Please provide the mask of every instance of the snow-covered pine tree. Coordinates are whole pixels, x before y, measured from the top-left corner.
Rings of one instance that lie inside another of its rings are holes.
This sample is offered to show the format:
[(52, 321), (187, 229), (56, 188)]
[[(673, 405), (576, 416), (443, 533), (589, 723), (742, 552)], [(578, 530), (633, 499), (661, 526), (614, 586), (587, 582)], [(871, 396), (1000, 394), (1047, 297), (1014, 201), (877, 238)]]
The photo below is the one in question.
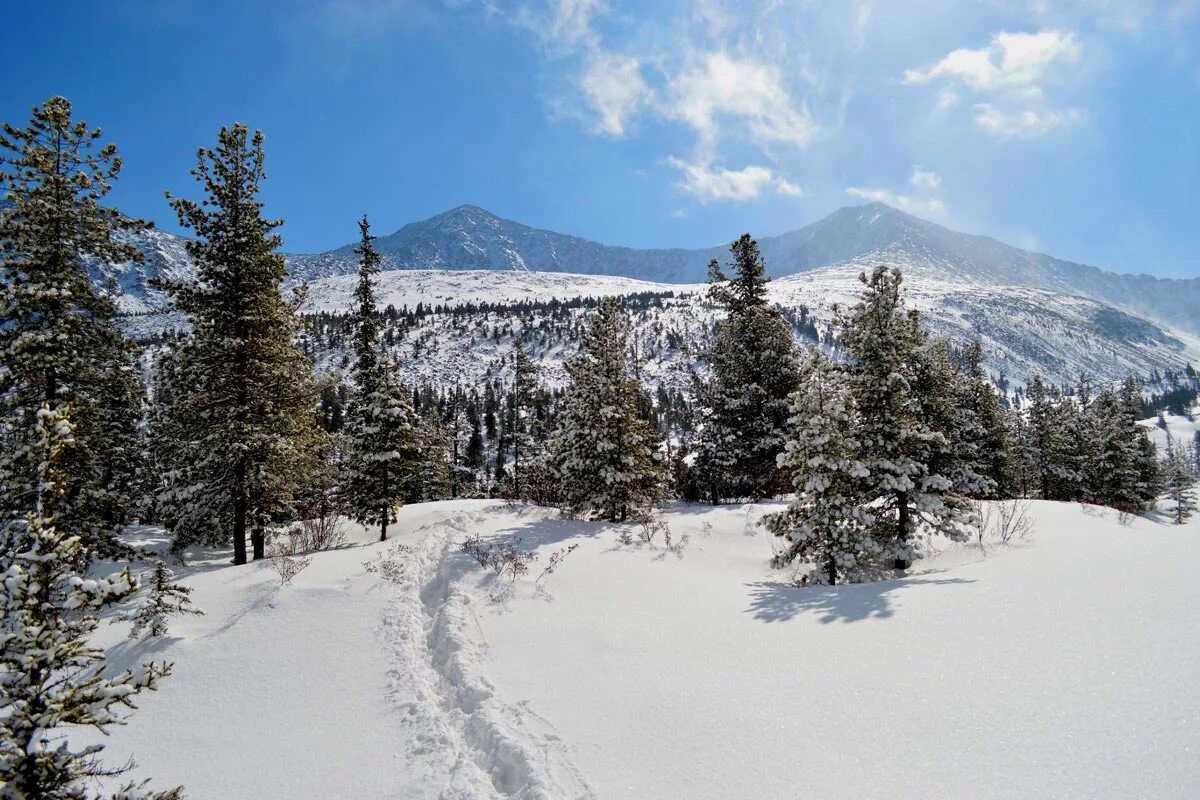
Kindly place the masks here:
[[(19, 544), (2, 577), (3, 626), (0, 630), (0, 796), (14, 800), (52, 799), (81, 800), (95, 796), (89, 783), (96, 777), (119, 775), (129, 768), (104, 768), (98, 759), (104, 745), (91, 745), (73, 750), (63, 736), (65, 728), (90, 727), (105, 733), (111, 725), (125, 724), (122, 709), (134, 709), (133, 698), (142, 691), (155, 689), (162, 678), (170, 674), (170, 665), (151, 663), (113, 675), (103, 674), (104, 652), (90, 645), (89, 638), (98, 625), (97, 611), (129, 598), (139, 587), (127, 568), (112, 578), (90, 578), (76, 571), (82, 557), (83, 540), (58, 527), (47, 509), (62, 506), (61, 495), (70, 479), (63, 457), (73, 443), (70, 423), (64, 414), (46, 406), (37, 413), (34, 426), (38, 459), (34, 508), (10, 540)], [(143, 784), (130, 784), (115, 796), (148, 800), (178, 800), (181, 790), (151, 791)]]
[(533, 459), (537, 454), (532, 452), (533, 438), (530, 433), (527, 417), (533, 409), (541, 370), (529, 355), (521, 339), (515, 339), (512, 358), (513, 378), (513, 387), (511, 397), (511, 422), (509, 426), (509, 434), (513, 449), (513, 469), (512, 476), (514, 498), (522, 498), (523, 458), (527, 460)]
[(763, 498), (788, 489), (788, 478), (777, 462), (777, 456), (783, 451), (789, 414), (789, 396), (798, 384), (798, 350), (793, 332), (778, 307), (768, 303), (766, 287), (769, 280), (756, 241), (746, 233), (731, 245), (733, 274), (728, 277), (715, 259), (709, 264), (709, 297), (725, 309), (728, 316), (718, 324), (715, 341), (704, 357), (710, 367), (710, 376), (697, 387), (704, 422), (697, 443), (696, 468), (712, 502), (727, 498)]
[(355, 250), (360, 259), (359, 280), (355, 295), (355, 362), (352, 369), (354, 385), (349, 404), (346, 427), (349, 456), (349, 468), (343, 487), (343, 494), (351, 516), (361, 524), (379, 526), (381, 542), (386, 540), (387, 528), (410, 489), (409, 485), (421, 468), (421, 431), (408, 392), (400, 382), (393, 364), (381, 355), (374, 287), (381, 259), (374, 246), (368, 219), (364, 216), (360, 223), (360, 244)]
[(857, 421), (847, 379), (842, 369), (813, 348), (801, 367), (800, 386), (792, 396), (792, 415), (789, 421), (789, 438), (779, 460), (792, 476), (796, 497), (785, 511), (767, 516), (766, 525), (777, 538), (776, 563), (782, 564), (798, 559), (812, 566), (802, 582), (824, 584), (858, 581), (880, 567), (878, 559), (883, 549), (872, 533), (875, 517), (861, 494), (869, 471), (858, 459), (862, 444), (856, 438)]
[(914, 388), (919, 378), (919, 352), (927, 339), (915, 311), (904, 309), (901, 271), (878, 266), (869, 275), (859, 275), (864, 285), (863, 299), (850, 310), (838, 313), (843, 344), (851, 362), (848, 368), (852, 394), (860, 422), (856, 435), (861, 444), (859, 460), (867, 471), (859, 493), (874, 515), (873, 535), (888, 546), (897, 568), (906, 568), (916, 556), (915, 541), (918, 534), (926, 529), (956, 540), (964, 539), (971, 512), (968, 503), (955, 489), (952, 477), (939, 471), (939, 466), (948, 467), (949, 441), (944, 433), (934, 429), (923, 415), (929, 413), (929, 398), (923, 401)]
[(118, 262), (142, 261), (142, 253), (123, 238), (125, 233), (148, 226), (102, 204), (121, 168), (114, 144), (99, 144), (100, 131), (72, 118), (71, 103), (56, 96), (37, 108), (25, 129), (5, 124), (0, 132), (0, 197), (8, 201), (0, 209), (0, 510), (17, 517), (30, 511), (36, 491), (36, 449), (32, 446), (33, 418), (42, 405), (71, 405), (74, 425), (73, 443), (59, 457), (69, 465), (55, 518), (83, 538), (85, 555), (120, 552), (114, 529), (126, 521), (139, 492), (137, 483), (144, 473), (140, 435), (142, 392), (135, 368), (135, 352), (114, 324), (115, 307), (110, 297), (94, 290), (86, 266), (93, 260)]
[(592, 514), (615, 522), (647, 510), (660, 497), (665, 471), (658, 452), (658, 433), (640, 411), (642, 388), (630, 372), (628, 361), (629, 321), (615, 298), (605, 298), (582, 333), (580, 353), (565, 364), (570, 381), (550, 449), (550, 460), (560, 480), (563, 505), (569, 512)]
[(194, 607), (190, 598), (191, 588), (173, 582), (175, 575), (162, 559), (157, 559), (146, 588), (146, 596), (134, 610), (119, 615), (119, 620), (133, 623), (130, 633), (130, 638), (138, 638), (145, 629), (150, 637), (160, 637), (168, 632), (167, 618), (172, 615), (180, 614), (203, 615), (204, 612)]
[(1032, 462), (1036, 473), (1036, 488), (1041, 499), (1065, 501), (1080, 498), (1084, 482), (1079, 454), (1074, 445), (1073, 433), (1079, 429), (1074, 416), (1079, 413), (1077, 406), (1065, 401), (1057, 388), (1048, 389), (1040, 375), (1035, 375), (1028, 385), (1027, 397), (1030, 403), (1028, 414), (1030, 444), (1033, 456)]
[(1200, 476), (1200, 430), (1194, 431), (1191, 446), (1191, 462), (1195, 473)]
[(911, 389), (917, 403), (919, 419), (931, 431), (942, 434), (944, 442), (930, 441), (927, 446), (929, 472), (945, 475), (951, 482), (951, 489), (955, 494), (973, 497), (987, 497), (995, 493), (995, 482), (985, 475), (984, 428), (977, 411), (983, 393), (992, 391), (988, 385), (981, 386), (968, 379), (961, 366), (952, 365), (949, 340), (938, 337), (925, 337), (923, 344), (914, 351), (912, 361), (913, 375)]
[(996, 391), (983, 365), (983, 354), (981, 342), (976, 338), (964, 348), (959, 357), (959, 371), (955, 382), (954, 403), (965, 411), (965, 427), (958, 432), (959, 443), (967, 452), (971, 469), (990, 483), (976, 489), (977, 495), (987, 497), (1013, 497), (1015, 490), (1014, 484), (1013, 445), (1010, 436), (1009, 414)]
[(1197, 476), (1191, 465), (1191, 458), (1187, 448), (1183, 443), (1168, 439), (1167, 447), (1161, 470), (1168, 499), (1173, 503), (1171, 514), (1175, 524), (1183, 524), (1190, 519), (1196, 508), (1196, 496), (1195, 487)]
[(293, 490), (315, 462), (307, 450), (314, 442), (316, 397), (311, 365), (297, 343), (299, 292), (290, 304), (280, 294), (286, 268), (275, 229), (283, 223), (264, 218), (259, 192), (265, 178), (263, 136), (239, 123), (220, 129), (215, 149), (200, 148), (193, 174), (206, 196), (202, 203), (173, 196), (170, 200), (182, 226), (197, 234), (186, 246), (196, 268), (196, 282), (165, 284), (175, 306), (190, 316), (193, 333), (176, 351), (173, 403), (166, 411), (175, 441), (171, 450), (177, 458), (167, 469), (168, 485), (159, 498), (168, 517), (194, 522), (175, 533), (177, 551), (197, 538), (217, 543), (227, 542), (231, 529), (235, 564), (247, 562), (246, 534), (249, 530), (255, 559), (265, 558), (265, 528), (270, 519), (287, 511)]

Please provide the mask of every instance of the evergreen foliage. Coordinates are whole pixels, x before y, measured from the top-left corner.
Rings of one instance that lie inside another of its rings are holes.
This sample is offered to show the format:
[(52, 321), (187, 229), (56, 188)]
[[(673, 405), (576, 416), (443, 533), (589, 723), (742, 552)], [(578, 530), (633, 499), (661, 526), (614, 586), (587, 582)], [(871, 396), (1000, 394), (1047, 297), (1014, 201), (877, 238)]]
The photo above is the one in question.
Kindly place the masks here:
[(970, 520), (970, 509), (961, 492), (979, 485), (969, 463), (963, 461), (948, 433), (947, 411), (935, 408), (946, 404), (952, 389), (947, 368), (930, 360), (924, 331), (915, 311), (904, 309), (901, 272), (877, 266), (870, 275), (859, 276), (865, 286), (861, 302), (839, 316), (845, 348), (851, 362), (847, 372), (859, 419), (857, 435), (862, 447), (860, 459), (868, 474), (863, 480), (862, 497), (874, 516), (873, 535), (889, 547), (898, 567), (905, 567), (915, 556), (915, 539), (921, 528), (959, 541), (966, 536), (965, 526)]
[(168, 631), (167, 618), (172, 615), (180, 614), (203, 615), (204, 612), (194, 607), (190, 601), (191, 588), (173, 582), (174, 574), (162, 559), (157, 558), (146, 591), (146, 597), (133, 611), (122, 614), (119, 619), (133, 623), (129, 638), (138, 638), (144, 630), (152, 638), (164, 636)]
[(796, 498), (785, 511), (770, 515), (765, 522), (778, 541), (776, 561), (782, 564), (798, 559), (813, 566), (803, 578), (804, 583), (831, 584), (862, 581), (877, 567), (882, 548), (872, 531), (876, 518), (863, 502), (864, 481), (870, 474), (859, 458), (863, 448), (855, 433), (858, 425), (848, 381), (842, 369), (814, 348), (801, 369), (800, 388), (792, 395), (791, 435), (779, 460), (793, 475)]
[(93, 289), (86, 267), (90, 261), (142, 261), (142, 254), (122, 237), (147, 225), (124, 217), (103, 203), (122, 167), (114, 144), (100, 144), (100, 131), (72, 118), (71, 103), (56, 96), (34, 110), (27, 128), (5, 124), (0, 131), (0, 201), (0, 261), (0, 509), (10, 518), (29, 513), (37, 493), (34, 418), (42, 406), (71, 407), (75, 434), (60, 455), (68, 474), (57, 497), (56, 519), (83, 538), (85, 559), (98, 554), (116, 555), (122, 551), (113, 533), (139, 499), (145, 471), (139, 428), (142, 394), (135, 367), (135, 352), (114, 324), (115, 307), (110, 297)]
[[(375, 275), (379, 272), (380, 257), (374, 246), (368, 220), (365, 216), (359, 223), (360, 243), (355, 251), (360, 257), (359, 280), (355, 295), (356, 302), (355, 359), (352, 374), (354, 385), (347, 414), (348, 472), (344, 485), (344, 497), (351, 516), (362, 524), (379, 526), (381, 541), (386, 540), (387, 527), (405, 498), (425, 499), (426, 487), (435, 477), (420, 470), (424, 461), (427, 467), (434, 455), (429, 430), (421, 430), (407, 390), (400, 383), (393, 363), (381, 357), (374, 291)], [(414, 479), (424, 485), (413, 486)]]
[[(110, 726), (124, 724), (122, 710), (135, 708), (133, 699), (144, 690), (153, 690), (170, 672), (170, 665), (150, 663), (115, 675), (104, 674), (104, 652), (90, 645), (88, 639), (98, 626), (97, 612), (130, 597), (139, 587), (127, 568), (111, 578), (90, 578), (76, 571), (82, 556), (83, 540), (59, 528), (49, 509), (62, 507), (60, 496), (68, 483), (69, 461), (63, 460), (73, 443), (71, 426), (65, 414), (45, 407), (35, 416), (36, 449), (39, 454), (34, 505), (20, 531), (10, 531), (10, 540), (19, 544), (3, 576), (4, 625), (0, 632), (0, 797), (10, 800), (81, 800), (95, 796), (88, 782), (95, 777), (119, 775), (128, 768), (104, 768), (99, 760), (102, 744), (73, 749), (61, 734), (66, 727), (90, 727), (105, 733)], [(114, 796), (147, 800), (178, 800), (180, 789), (152, 793), (142, 784), (130, 784)]]
[(1198, 476), (1192, 466), (1190, 454), (1183, 443), (1169, 440), (1162, 468), (1167, 497), (1173, 504), (1171, 511), (1173, 521), (1177, 524), (1183, 524), (1191, 518), (1196, 508), (1196, 499), (1195, 484)]
[(220, 128), (215, 149), (201, 148), (191, 173), (204, 189), (204, 201), (170, 198), (181, 225), (194, 231), (197, 237), (186, 245), (198, 274), (195, 283), (165, 283), (175, 306), (190, 316), (194, 334), (175, 350), (168, 380), (170, 406), (164, 409), (159, 431), (170, 439), (158, 444), (168, 483), (159, 501), (175, 530), (177, 551), (194, 541), (224, 544), (232, 531), (235, 565), (247, 561), (246, 534), (250, 529), (254, 559), (265, 558), (265, 530), (270, 521), (287, 513), (294, 491), (313, 464), (316, 396), (310, 363), (296, 343), (299, 296), (286, 303), (280, 291), (285, 272), (277, 229), (281, 222), (264, 218), (258, 192), (265, 177), (262, 134), (239, 124)]
[(568, 512), (590, 514), (612, 521), (622, 521), (646, 511), (660, 496), (665, 473), (658, 451), (658, 434), (641, 412), (642, 392), (639, 382), (631, 375), (627, 358), (629, 323), (617, 300), (610, 298), (602, 302), (582, 336), (581, 352), (565, 364), (571, 381), (550, 450), (553, 467), (559, 477), (562, 501)]
[(767, 302), (765, 265), (755, 241), (746, 233), (731, 245), (733, 275), (728, 277), (715, 259), (709, 265), (709, 297), (725, 309), (728, 316), (718, 324), (715, 342), (704, 356), (711, 369), (708, 379), (696, 387), (704, 422), (697, 446), (697, 472), (713, 503), (728, 498), (762, 499), (787, 489), (788, 479), (776, 460), (784, 448), (790, 393), (797, 387), (797, 347), (792, 329), (779, 308)]

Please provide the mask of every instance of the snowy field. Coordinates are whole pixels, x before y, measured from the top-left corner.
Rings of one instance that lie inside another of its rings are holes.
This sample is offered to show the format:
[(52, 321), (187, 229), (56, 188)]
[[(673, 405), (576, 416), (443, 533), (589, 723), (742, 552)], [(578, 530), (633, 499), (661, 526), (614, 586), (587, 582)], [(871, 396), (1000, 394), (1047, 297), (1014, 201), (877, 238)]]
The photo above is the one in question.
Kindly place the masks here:
[[(663, 514), (682, 552), (668, 552), (660, 534), (653, 544), (619, 544), (622, 526), (563, 521), (553, 512), (488, 501), (453, 501), (406, 507), (387, 544), (363, 544), (320, 555), (287, 587), (268, 564), (224, 568), (219, 552), (178, 571), (207, 616), (173, 620), (171, 638), (156, 647), (126, 645), (122, 623), (100, 633), (118, 664), (152, 657), (173, 659), (176, 671), (107, 742), (109, 764), (132, 754), (157, 785), (184, 783), (192, 800), (243, 798), (569, 799), (906, 798), (1180, 798), (1200, 796), (1200, 580), (1200, 521), (1177, 527), (1066, 504), (1032, 503), (1033, 537), (1012, 548), (948, 545), (898, 581), (836, 588), (794, 588), (786, 571), (770, 570), (768, 537), (753, 523), (772, 506), (676, 507)], [(471, 532), (493, 541), (517, 537), (540, 556), (527, 575), (510, 586), (458, 551)], [(363, 566), (392, 551), (400, 568), (389, 579)], [(535, 583), (550, 553), (579, 544), (554, 573)], [(160, 544), (150, 529), (137, 535), (148, 548)]]

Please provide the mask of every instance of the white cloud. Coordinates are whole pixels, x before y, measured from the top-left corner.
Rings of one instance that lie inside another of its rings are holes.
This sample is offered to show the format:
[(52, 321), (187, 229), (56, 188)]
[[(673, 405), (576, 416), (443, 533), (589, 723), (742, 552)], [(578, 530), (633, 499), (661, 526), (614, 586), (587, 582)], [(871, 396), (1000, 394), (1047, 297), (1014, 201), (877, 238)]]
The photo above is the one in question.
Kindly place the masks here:
[(710, 151), (720, 134), (719, 120), (723, 115), (745, 120), (752, 138), (759, 143), (785, 143), (803, 147), (816, 135), (817, 128), (806, 107), (794, 103), (777, 68), (745, 58), (737, 58), (724, 51), (708, 53), (693, 68), (683, 71), (670, 82), (667, 114), (688, 124), (699, 133), (702, 151)]
[(939, 91), (935, 113), (944, 112), (958, 104), (960, 98), (954, 88), (966, 89), (988, 98), (974, 106), (976, 125), (988, 133), (1001, 138), (1030, 138), (1044, 134), (1065, 123), (1083, 118), (1080, 109), (1055, 109), (1047, 99), (1043, 84), (1053, 77), (1051, 71), (1056, 65), (1078, 62), (1082, 49), (1074, 33), (1055, 30), (1045, 30), (1035, 33), (996, 33), (985, 48), (954, 50), (929, 67), (904, 71), (904, 84), (919, 85), (940, 81), (946, 84)]
[(597, 132), (620, 138), (625, 134), (628, 121), (648, 99), (651, 93), (640, 71), (641, 65), (636, 58), (609, 53), (597, 52), (589, 56), (580, 84), (586, 101), (596, 116), (594, 128)]
[(738, 202), (756, 199), (766, 190), (772, 190), (782, 195), (795, 197), (804, 194), (801, 187), (776, 174), (769, 168), (757, 165), (751, 165), (739, 170), (732, 170), (703, 163), (688, 163), (670, 156), (667, 163), (683, 172), (683, 177), (678, 185), (682, 190), (699, 198), (701, 202), (728, 200)]
[(1050, 30), (1036, 33), (996, 33), (988, 47), (975, 50), (961, 49), (953, 51), (931, 66), (924, 69), (905, 70), (904, 83), (921, 84), (944, 78), (960, 81), (975, 90), (988, 91), (1004, 88), (1035, 85), (1043, 78), (1048, 68), (1056, 61), (1075, 62), (1080, 57), (1080, 45), (1073, 33)]
[(850, 187), (845, 190), (849, 196), (873, 202), (881, 202), (903, 211), (919, 215), (940, 217), (945, 215), (946, 209), (942, 201), (937, 198), (918, 198), (878, 188)]
[(914, 165), (909, 181), (911, 185), (917, 188), (932, 191), (937, 190), (941, 185), (941, 177), (935, 172), (931, 170), (924, 170)]
[(562, 54), (573, 52), (583, 47), (592, 48), (598, 46), (598, 37), (592, 26), (594, 19), (608, 13), (608, 7), (604, 0), (547, 0), (542, 9), (536, 11), (528, 6), (522, 7), (515, 16), (516, 22), (534, 32), (545, 47), (552, 52)]
[(982, 129), (1001, 138), (1035, 138), (1063, 125), (1074, 123), (1083, 118), (1082, 112), (1076, 109), (1059, 110), (1055, 109), (1038, 110), (1029, 108), (1013, 110), (1006, 110), (987, 103), (982, 103), (975, 106), (975, 122)]

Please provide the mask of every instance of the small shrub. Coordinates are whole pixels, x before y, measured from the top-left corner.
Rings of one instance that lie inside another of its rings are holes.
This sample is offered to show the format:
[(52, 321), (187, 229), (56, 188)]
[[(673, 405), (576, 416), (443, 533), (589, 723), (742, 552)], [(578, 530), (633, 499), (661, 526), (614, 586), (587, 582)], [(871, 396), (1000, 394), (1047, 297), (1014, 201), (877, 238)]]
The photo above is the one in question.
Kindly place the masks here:
[(363, 568), (369, 573), (378, 575), (391, 582), (398, 582), (402, 574), (403, 566), (412, 550), (411, 546), (404, 543), (395, 543), (384, 553), (379, 553), (372, 559), (362, 562)]
[(281, 586), (289, 584), (293, 578), (309, 566), (312, 560), (311, 556), (300, 556), (277, 554), (270, 559), (273, 566), (280, 578)]
[(681, 558), (690, 540), (688, 534), (684, 534), (674, 541), (673, 539), (670, 528), (664, 524), (664, 542), (666, 550)]
[(573, 543), (567, 547), (559, 550), (550, 555), (546, 566), (541, 572), (534, 583), (539, 585), (542, 579), (553, 573), (569, 555), (579, 547), (578, 543)]
[(519, 538), (500, 543), (484, 543), (478, 534), (472, 534), (461, 545), (462, 552), (468, 555), (482, 567), (492, 569), (499, 578), (508, 575), (510, 585), (528, 572), (530, 564), (538, 558), (535, 553), (522, 551), (519, 547), (522, 540)]

